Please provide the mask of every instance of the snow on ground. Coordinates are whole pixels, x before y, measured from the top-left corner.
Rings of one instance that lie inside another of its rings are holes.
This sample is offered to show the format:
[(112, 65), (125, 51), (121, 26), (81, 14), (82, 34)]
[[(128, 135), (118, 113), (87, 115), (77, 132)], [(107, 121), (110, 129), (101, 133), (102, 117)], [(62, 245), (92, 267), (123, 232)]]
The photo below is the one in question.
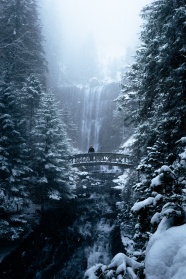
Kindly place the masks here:
[(146, 279), (186, 279), (186, 224), (180, 226), (168, 228), (169, 227), (168, 220), (165, 216), (163, 220), (162, 220), (156, 232), (152, 236), (148, 244), (147, 248), (145, 264), (145, 269)]

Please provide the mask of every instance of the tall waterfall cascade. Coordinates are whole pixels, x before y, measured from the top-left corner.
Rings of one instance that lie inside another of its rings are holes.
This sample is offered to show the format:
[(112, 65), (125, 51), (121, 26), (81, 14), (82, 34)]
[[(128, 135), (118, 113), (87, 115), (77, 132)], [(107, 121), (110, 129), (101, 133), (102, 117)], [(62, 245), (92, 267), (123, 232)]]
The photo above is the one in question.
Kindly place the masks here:
[(90, 145), (94, 147), (96, 152), (110, 152), (117, 151), (122, 143), (130, 136), (126, 133), (124, 136), (124, 125), (122, 115), (118, 115), (115, 113), (116, 107), (114, 100), (119, 96), (121, 89), (118, 83), (114, 82), (107, 84), (92, 84), (84, 86), (64, 86), (56, 90), (57, 97), (60, 100), (61, 108), (66, 108), (69, 112), (71, 118), (76, 127), (76, 135), (74, 136), (73, 145), (83, 153), (87, 152)]
[(103, 86), (99, 86), (97, 87), (90, 88), (86, 88), (84, 96), (83, 113), (82, 119), (81, 136), (82, 140), (80, 149), (84, 151), (84, 147), (88, 147), (90, 144), (94, 146), (95, 150), (99, 150), (99, 144), (100, 130), (102, 123), (103, 118), (102, 117), (102, 108), (101, 95), (103, 90)]

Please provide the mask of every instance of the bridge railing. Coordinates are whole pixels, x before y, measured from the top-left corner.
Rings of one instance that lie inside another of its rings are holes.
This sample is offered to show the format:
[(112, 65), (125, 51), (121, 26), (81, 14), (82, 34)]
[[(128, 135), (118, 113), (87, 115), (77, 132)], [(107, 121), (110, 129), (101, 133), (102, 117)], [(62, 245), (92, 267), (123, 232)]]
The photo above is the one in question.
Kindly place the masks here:
[(69, 158), (70, 163), (71, 163), (74, 165), (93, 163), (95, 162), (96, 163), (100, 162), (101, 163), (115, 163), (116, 165), (119, 164), (128, 164), (128, 166), (131, 162), (130, 161), (130, 156), (126, 154), (110, 153), (99, 153), (95, 152), (97, 153), (92, 153), (78, 154), (74, 155)]

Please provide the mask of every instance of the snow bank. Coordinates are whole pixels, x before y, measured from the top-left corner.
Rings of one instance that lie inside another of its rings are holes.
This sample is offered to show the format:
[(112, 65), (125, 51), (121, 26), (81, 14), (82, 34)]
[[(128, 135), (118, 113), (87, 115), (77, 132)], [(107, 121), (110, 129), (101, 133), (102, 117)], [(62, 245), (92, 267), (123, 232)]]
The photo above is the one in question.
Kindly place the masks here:
[(145, 265), (145, 269), (146, 279), (185, 279), (186, 277), (186, 224), (181, 226), (168, 228), (169, 224), (168, 225), (167, 221), (165, 217), (160, 224), (157, 230), (152, 236), (148, 244), (146, 255)]

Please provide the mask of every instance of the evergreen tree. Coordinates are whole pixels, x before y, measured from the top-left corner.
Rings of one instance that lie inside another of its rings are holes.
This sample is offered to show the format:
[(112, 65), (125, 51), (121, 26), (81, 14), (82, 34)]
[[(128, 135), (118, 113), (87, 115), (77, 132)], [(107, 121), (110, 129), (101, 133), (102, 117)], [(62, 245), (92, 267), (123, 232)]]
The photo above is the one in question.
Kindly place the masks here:
[(8, 74), (10, 80), (19, 83), (24, 82), (26, 77), (27, 78), (32, 74), (38, 77), (40, 81), (44, 82), (44, 74), (46, 70), (45, 61), (42, 45), (41, 27), (38, 18), (36, 2), (32, 0), (24, 1), (26, 0), (12, 0), (8, 1), (2, 0), (3, 4), (3, 8), (2, 15), (0, 19), (1, 31), (1, 46), (2, 68), (1, 77), (5, 77)]
[(25, 120), (27, 129), (27, 133), (29, 137), (29, 134), (35, 125), (36, 119), (35, 121), (36, 113), (37, 109), (40, 103), (40, 98), (42, 93), (44, 89), (43, 85), (41, 83), (38, 78), (33, 75), (31, 75), (24, 81), (26, 82), (22, 83), (22, 87), (20, 90), (21, 99), (20, 101), (22, 104), (22, 116)]
[(44, 203), (51, 197), (58, 199), (70, 196), (70, 190), (68, 186), (68, 182), (69, 168), (67, 163), (68, 155), (68, 142), (66, 134), (65, 127), (61, 122), (59, 113), (57, 103), (55, 103), (53, 94), (51, 92), (47, 92), (42, 94), (41, 102), (37, 114), (37, 120), (36, 125), (33, 131), (34, 150), (33, 151), (33, 165), (32, 167), (36, 175), (35, 178), (35, 187), (31, 190), (36, 193), (37, 199), (39, 196), (39, 202), (42, 202), (42, 198)]
[[(20, 119), (19, 102), (19, 94), (15, 90), (14, 84), (10, 84), (8, 88), (7, 85), (1, 87), (0, 96), (0, 105), (1, 109), (0, 120), (0, 158), (1, 156), (0, 165), (0, 178), (1, 190), (4, 194), (4, 199), (2, 200), (2, 204), (5, 209), (11, 210), (15, 210), (15, 204), (19, 205), (24, 203), (26, 198), (28, 194), (26, 187), (31, 173), (31, 169), (27, 165), (28, 152), (22, 132), (24, 126)], [(9, 200), (9, 202), (5, 201)]]
[[(124, 90), (130, 92), (137, 92), (135, 99), (138, 104), (138, 111), (134, 110), (137, 119), (139, 134), (138, 141), (143, 142), (143, 148), (141, 151), (143, 154), (147, 152), (146, 148), (154, 143), (160, 135), (159, 130), (162, 130), (163, 141), (166, 142), (169, 138), (167, 148), (172, 151), (175, 145), (175, 138), (179, 139), (181, 135), (184, 136), (184, 131), (186, 127), (185, 120), (185, 69), (185, 34), (186, 30), (184, 22), (185, 14), (184, 1), (166, 1), (163, 0), (154, 2), (143, 10), (142, 15), (145, 21), (144, 27), (141, 34), (142, 46), (136, 51), (136, 61), (133, 65), (127, 76), (130, 81), (127, 85), (123, 84)], [(126, 106), (120, 97), (119, 107)]]
[(123, 85), (123, 93), (118, 100), (118, 107), (125, 110), (126, 98), (127, 95), (127, 103), (135, 102), (137, 106), (133, 108), (133, 117), (136, 126), (135, 141), (133, 148), (133, 153), (134, 161), (140, 174), (139, 181), (133, 186), (136, 193), (137, 203), (132, 207), (132, 211), (138, 218), (138, 222), (136, 226), (136, 233), (134, 238), (136, 242), (136, 248), (144, 250), (150, 235), (157, 227), (162, 218), (165, 216), (172, 222), (171, 225), (178, 225), (183, 223), (184, 219), (183, 205), (184, 197), (182, 191), (184, 187), (183, 178), (179, 178), (181, 170), (178, 154), (178, 141), (185, 136), (186, 126), (185, 118), (186, 104), (185, 72), (186, 62), (186, 51), (185, 46), (186, 40), (185, 11), (185, 1), (179, 0), (161, 0), (153, 2), (142, 10), (142, 16), (145, 20), (141, 36), (142, 44), (136, 53), (136, 60), (127, 74), (128, 83)]
[[(13, 0), (7, 1), (2, 0), (2, 11), (0, 19), (1, 29), (0, 51), (1, 59), (0, 75), (1, 107), (0, 115), (1, 123), (1, 143), (0, 148), (2, 156), (2, 161), (1, 172), (2, 181), (1, 185), (10, 197), (17, 196), (27, 195), (31, 182), (32, 172), (31, 168), (32, 152), (32, 145), (30, 133), (35, 124), (35, 113), (40, 101), (40, 97), (45, 80), (45, 73), (46, 69), (44, 56), (42, 48), (42, 44), (41, 27), (38, 19), (36, 1)], [(10, 190), (14, 188), (14, 193)]]

